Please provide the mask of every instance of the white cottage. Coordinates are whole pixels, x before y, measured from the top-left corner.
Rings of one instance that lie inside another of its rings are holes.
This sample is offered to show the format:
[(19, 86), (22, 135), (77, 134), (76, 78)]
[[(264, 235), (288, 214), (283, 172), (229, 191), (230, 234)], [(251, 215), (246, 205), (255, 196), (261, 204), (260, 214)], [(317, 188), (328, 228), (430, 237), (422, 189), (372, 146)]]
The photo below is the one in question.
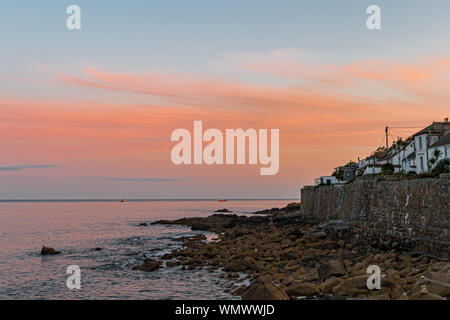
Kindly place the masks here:
[(439, 156), (440, 157), (436, 158), (436, 163), (441, 160), (446, 158), (450, 158), (450, 133), (447, 133), (439, 140), (430, 146), (428, 150), (428, 159), (431, 159), (435, 157), (435, 151), (439, 149)]
[(441, 140), (450, 132), (450, 123), (448, 123), (448, 118), (446, 118), (444, 122), (434, 122), (429, 126), (421, 130), (415, 134), (413, 136), (415, 148), (415, 155), (416, 173), (423, 173), (428, 172), (431, 168), (429, 160), (433, 157), (433, 153), (436, 148), (442, 149), (445, 153), (446, 148), (444, 148), (445, 144), (441, 145), (438, 145)]

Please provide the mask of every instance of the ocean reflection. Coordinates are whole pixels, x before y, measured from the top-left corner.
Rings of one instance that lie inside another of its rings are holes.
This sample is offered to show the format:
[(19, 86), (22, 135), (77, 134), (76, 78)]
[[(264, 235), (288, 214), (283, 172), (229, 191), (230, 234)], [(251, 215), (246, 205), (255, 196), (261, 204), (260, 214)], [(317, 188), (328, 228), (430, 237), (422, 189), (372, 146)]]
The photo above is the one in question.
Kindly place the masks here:
[[(174, 241), (175, 238), (200, 234), (182, 226), (172, 226), (150, 225), (152, 221), (163, 219), (174, 219), (187, 216), (206, 216), (212, 214), (214, 210), (226, 206), (235, 213), (242, 214), (261, 209), (284, 206), (289, 201), (231, 201), (225, 205), (210, 201), (179, 201), (137, 202), (129, 201), (125, 203), (103, 202), (0, 202), (0, 299), (236, 299), (230, 293), (223, 293), (227, 283), (220, 271), (210, 272), (206, 270), (182, 270), (179, 266), (159, 269), (148, 273), (130, 269), (148, 257), (158, 257), (180, 247), (180, 242)], [(81, 290), (69, 290), (66, 286), (66, 270), (69, 265), (78, 265), (81, 269)], [(52, 247), (63, 253), (51, 256), (40, 256), (41, 245)], [(207, 241), (215, 241), (216, 235), (206, 232)]]

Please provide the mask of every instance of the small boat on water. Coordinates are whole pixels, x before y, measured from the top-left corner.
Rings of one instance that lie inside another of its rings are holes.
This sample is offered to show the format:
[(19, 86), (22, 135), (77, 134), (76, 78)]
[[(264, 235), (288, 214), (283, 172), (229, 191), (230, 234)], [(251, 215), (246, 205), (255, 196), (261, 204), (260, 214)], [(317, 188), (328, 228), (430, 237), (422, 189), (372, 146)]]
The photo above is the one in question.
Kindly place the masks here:
[(128, 200), (122, 199), (121, 198), (120, 202), (126, 202)]
[(226, 200), (224, 199), (219, 199), (219, 202), (226, 202)]

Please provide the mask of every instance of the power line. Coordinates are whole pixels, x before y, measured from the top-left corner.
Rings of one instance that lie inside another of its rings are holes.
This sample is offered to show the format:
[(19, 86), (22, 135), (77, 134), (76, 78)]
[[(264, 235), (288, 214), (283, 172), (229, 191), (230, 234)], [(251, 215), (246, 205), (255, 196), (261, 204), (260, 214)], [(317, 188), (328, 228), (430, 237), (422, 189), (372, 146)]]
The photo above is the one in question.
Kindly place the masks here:
[(399, 129), (404, 128), (408, 129), (409, 128), (415, 129), (420, 128), (425, 128), (423, 126), (413, 127), (394, 127), (388, 126), (388, 128), (394, 128)]

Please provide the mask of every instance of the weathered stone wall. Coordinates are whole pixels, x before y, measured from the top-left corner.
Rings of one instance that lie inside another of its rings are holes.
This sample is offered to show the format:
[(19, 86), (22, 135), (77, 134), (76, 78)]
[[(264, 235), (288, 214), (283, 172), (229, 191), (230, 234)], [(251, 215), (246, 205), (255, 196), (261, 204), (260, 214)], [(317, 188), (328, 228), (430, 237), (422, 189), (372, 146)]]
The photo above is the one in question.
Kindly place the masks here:
[(322, 222), (333, 220), (344, 220), (353, 227), (360, 239), (369, 243), (378, 240), (408, 247), (415, 251), (448, 260), (450, 244), (449, 232), (450, 204), (450, 174), (443, 174), (438, 178), (434, 178), (397, 181), (379, 181), (375, 178), (359, 178), (347, 185), (334, 187), (330, 186), (304, 187), (301, 191), (301, 214), (308, 218)]

